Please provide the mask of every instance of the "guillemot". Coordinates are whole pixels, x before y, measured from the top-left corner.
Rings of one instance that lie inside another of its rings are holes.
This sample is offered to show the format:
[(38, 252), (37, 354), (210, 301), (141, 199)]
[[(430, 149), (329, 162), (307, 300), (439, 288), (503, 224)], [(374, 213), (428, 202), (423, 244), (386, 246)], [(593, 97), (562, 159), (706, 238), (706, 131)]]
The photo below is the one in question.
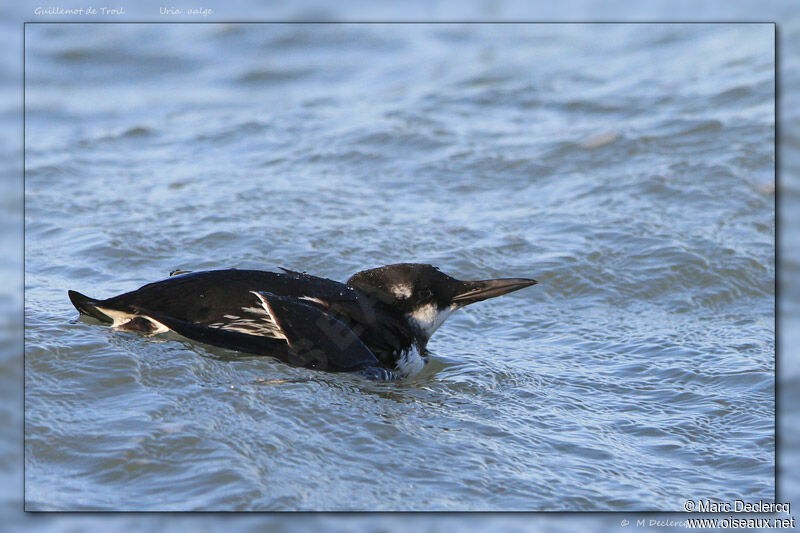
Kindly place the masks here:
[(145, 285), (136, 290), (103, 300), (93, 299), (70, 289), (69, 298), (78, 311), (120, 330), (140, 332), (151, 335), (171, 331), (189, 339), (249, 354), (272, 356), (290, 365), (333, 372), (357, 372), (367, 377), (386, 380), (409, 376), (420, 371), (427, 360), (426, 346), (432, 335), (452, 312), (466, 305), (511, 292), (538, 283), (532, 279), (510, 278), (475, 281), (462, 281), (449, 276), (429, 264), (402, 263), (361, 271), (343, 283), (281, 268), (281, 273), (250, 270), (174, 271), (169, 278)]

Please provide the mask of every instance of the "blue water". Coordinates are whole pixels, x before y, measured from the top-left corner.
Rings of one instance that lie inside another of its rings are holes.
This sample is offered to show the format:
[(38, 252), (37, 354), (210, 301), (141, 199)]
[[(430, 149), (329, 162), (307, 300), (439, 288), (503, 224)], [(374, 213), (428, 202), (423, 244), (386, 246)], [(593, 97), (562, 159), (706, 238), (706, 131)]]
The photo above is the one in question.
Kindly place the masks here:
[[(274, 510), (681, 510), (686, 498), (770, 500), (774, 497), (775, 298), (774, 33), (772, 25), (28, 25), (26, 29), (25, 338), (25, 501), (27, 509)], [(161, 278), (174, 269), (287, 267), (342, 280), (359, 269), (401, 261), (425, 261), (461, 278), (531, 276), (541, 285), (468, 308), (451, 317), (430, 342), (433, 360), (422, 374), (398, 383), (372, 383), (350, 376), (315, 373), (258, 357), (231, 361), (203, 345), (115, 332), (79, 320), (65, 295), (68, 287), (103, 298)]]

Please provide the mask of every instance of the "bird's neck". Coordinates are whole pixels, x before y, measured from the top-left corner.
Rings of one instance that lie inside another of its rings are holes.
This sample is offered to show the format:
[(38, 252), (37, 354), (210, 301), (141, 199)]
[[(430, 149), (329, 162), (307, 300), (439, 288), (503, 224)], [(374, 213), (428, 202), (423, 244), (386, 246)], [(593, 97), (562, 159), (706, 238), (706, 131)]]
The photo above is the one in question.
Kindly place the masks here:
[(418, 341), (419, 348), (424, 349), (433, 334), (450, 315), (455, 309), (455, 307), (440, 309), (433, 304), (427, 304), (416, 309), (410, 313), (406, 314), (406, 318)]

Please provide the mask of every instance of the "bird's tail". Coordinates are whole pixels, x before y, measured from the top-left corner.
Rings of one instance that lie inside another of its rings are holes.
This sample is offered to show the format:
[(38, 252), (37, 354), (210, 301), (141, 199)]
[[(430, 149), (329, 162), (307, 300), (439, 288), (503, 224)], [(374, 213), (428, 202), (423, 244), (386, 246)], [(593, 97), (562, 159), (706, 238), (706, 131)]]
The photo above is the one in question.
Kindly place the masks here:
[(77, 310), (82, 314), (90, 316), (106, 323), (113, 322), (113, 319), (99, 310), (98, 305), (102, 301), (91, 298), (76, 291), (69, 290), (68, 293), (70, 300)]

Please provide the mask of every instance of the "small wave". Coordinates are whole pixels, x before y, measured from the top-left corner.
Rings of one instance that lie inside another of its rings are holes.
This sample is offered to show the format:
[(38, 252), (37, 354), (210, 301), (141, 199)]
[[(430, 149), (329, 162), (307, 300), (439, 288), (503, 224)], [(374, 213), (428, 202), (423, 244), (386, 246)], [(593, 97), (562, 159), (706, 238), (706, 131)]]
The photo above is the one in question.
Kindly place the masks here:
[(442, 141), (433, 136), (427, 134), (416, 132), (388, 131), (379, 131), (371, 133), (362, 134), (352, 139), (350, 143), (356, 145), (361, 145), (379, 147), (382, 149), (411, 149), (428, 151), (432, 151), (448, 145), (449, 143)]
[(151, 135), (154, 133), (154, 130), (148, 127), (144, 126), (135, 126), (124, 131), (120, 136), (123, 137), (139, 137)]
[(244, 136), (250, 136), (259, 134), (269, 129), (269, 124), (255, 120), (249, 120), (223, 128), (211, 131), (207, 131), (196, 134), (195, 139), (199, 141), (220, 142), (232, 140), (240, 138)]
[(618, 104), (614, 104), (600, 100), (567, 100), (567, 101), (555, 104), (550, 104), (564, 111), (571, 112), (576, 112), (588, 114), (607, 114), (628, 112), (628, 107)]
[(287, 68), (281, 69), (264, 67), (249, 70), (239, 75), (235, 80), (237, 83), (251, 85), (268, 85), (283, 84), (307, 78), (311, 76), (315, 71), (311, 69), (293, 68)]
[(583, 140), (579, 143), (582, 148), (591, 149), (599, 148), (612, 143), (619, 139), (619, 134), (612, 131), (608, 131), (591, 135)]
[(719, 131), (723, 129), (723, 124), (720, 120), (714, 119), (673, 119), (662, 123), (653, 128), (657, 133), (657, 135), (643, 135), (636, 140), (642, 143), (648, 143), (657, 142), (666, 139), (691, 137), (697, 134), (705, 134)]
[(492, 72), (487, 72), (472, 76), (458, 83), (458, 86), (468, 88), (498, 87), (516, 79), (516, 75), (512, 73)]
[(80, 176), (81, 172), (77, 166), (72, 164), (42, 164), (40, 165), (34, 165), (26, 166), (25, 171), (26, 180), (40, 178), (56, 177), (61, 178), (68, 176)]
[(143, 140), (149, 137), (154, 137), (157, 133), (157, 129), (142, 125), (131, 126), (131, 127), (114, 132), (106, 133), (99, 136), (81, 139), (78, 143), (84, 147), (91, 146), (99, 142), (110, 142), (129, 139), (134, 140)]

